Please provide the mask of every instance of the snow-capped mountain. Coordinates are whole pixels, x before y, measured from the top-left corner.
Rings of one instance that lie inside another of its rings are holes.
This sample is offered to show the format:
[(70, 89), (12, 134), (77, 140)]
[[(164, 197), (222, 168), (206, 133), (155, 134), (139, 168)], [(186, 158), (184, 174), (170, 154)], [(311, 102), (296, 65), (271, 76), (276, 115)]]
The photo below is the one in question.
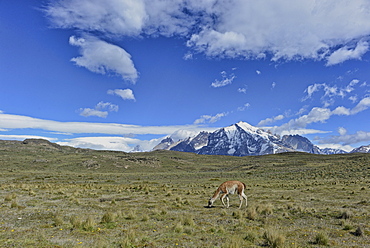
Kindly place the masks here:
[(351, 152), (352, 153), (370, 153), (370, 145), (366, 146), (362, 146), (358, 148), (353, 149)]
[[(170, 137), (163, 139), (153, 150), (163, 149), (186, 152), (191, 152), (199, 154), (216, 155), (246, 156), (251, 155), (263, 155), (297, 151), (318, 154), (329, 154), (348, 153), (342, 150), (329, 148), (321, 149), (316, 146), (308, 139), (299, 135), (286, 135), (281, 138), (268, 131), (263, 130), (253, 126), (245, 122), (239, 122), (235, 124), (224, 128), (221, 128), (211, 133), (207, 132), (203, 132), (175, 141)], [(370, 146), (366, 150), (370, 152)], [(365, 147), (362, 151), (366, 151)]]
[(166, 137), (168, 138), (163, 139), (159, 144), (155, 146), (152, 150), (170, 150), (172, 146), (174, 143), (173, 139), (170, 137)]
[(197, 151), (198, 154), (221, 155), (243, 156), (252, 155), (261, 155), (293, 151), (293, 150), (285, 146), (279, 139), (279, 137), (255, 127), (245, 122), (239, 122), (239, 123), (223, 128), (217, 130), (209, 135), (207, 144)]
[(239, 122), (239, 123), (223, 128), (217, 130), (211, 133), (207, 132), (201, 132), (197, 135), (175, 142), (169, 137), (161, 141), (153, 150), (163, 149), (187, 152), (192, 152), (200, 154), (221, 155), (243, 156), (250, 155), (260, 155), (294, 151), (294, 149), (286, 146), (280, 141), (279, 137), (268, 132), (255, 127), (245, 122)]
[(328, 155), (333, 154), (342, 154), (349, 153), (341, 149), (327, 148), (322, 148), (324, 149), (320, 149), (320, 154)]
[(208, 144), (208, 140), (210, 133), (208, 132), (202, 131), (204, 132), (200, 132), (198, 135), (191, 137), (187, 138), (176, 143), (171, 147), (171, 150), (177, 151), (192, 152), (196, 152)]
[(300, 151), (310, 153), (317, 154), (321, 154), (320, 149), (320, 148), (314, 145), (306, 138), (299, 135), (284, 135), (281, 140), (286, 146), (290, 147), (296, 151)]

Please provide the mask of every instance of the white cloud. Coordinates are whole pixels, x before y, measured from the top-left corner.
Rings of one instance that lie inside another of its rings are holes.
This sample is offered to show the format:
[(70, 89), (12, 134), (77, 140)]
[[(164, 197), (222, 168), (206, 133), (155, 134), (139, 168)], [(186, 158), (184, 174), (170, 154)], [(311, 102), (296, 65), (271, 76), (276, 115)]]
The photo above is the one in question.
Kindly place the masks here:
[[(321, 98), (322, 102), (326, 108), (331, 105), (335, 102), (335, 97), (339, 97), (343, 98), (345, 97), (355, 90), (356, 85), (358, 85), (360, 81), (357, 79), (352, 79), (348, 84), (347, 86), (341, 87), (337, 85), (330, 85), (326, 83), (317, 84), (309, 85), (304, 92), (308, 94), (301, 100), (304, 101), (311, 98), (312, 98), (313, 94), (322, 90), (324, 94)], [(357, 96), (349, 96), (349, 98), (348, 99), (352, 101), (357, 100)]]
[[(209, 0), (205, 1), (193, 0), (111, 0), (104, 1), (94, 0), (60, 0), (51, 2), (46, 9), (47, 14), (56, 27), (82, 30), (87, 32), (96, 31), (107, 36), (134, 36), (145, 35), (156, 36), (160, 35), (169, 36), (177, 35), (189, 38), (187, 46), (208, 56), (237, 57), (257, 59), (269, 56), (274, 60), (284, 59), (288, 60), (305, 58), (317, 60), (327, 60), (328, 65), (340, 63), (348, 59), (360, 59), (368, 50), (367, 38), (370, 33), (370, 12), (368, 11), (370, 4), (367, 0), (329, 0), (325, 1), (287, 0), (277, 0), (255, 1), (235, 0), (231, 5), (229, 1)], [(356, 47), (350, 45), (357, 42)]]
[(0, 128), (15, 130), (13, 129), (39, 129), (47, 131), (67, 133), (78, 134), (106, 134), (117, 135), (134, 134), (139, 135), (144, 134), (167, 135), (172, 133), (180, 129), (193, 130), (203, 130), (204, 128), (194, 125), (154, 126), (146, 126), (134, 125), (111, 123), (78, 122), (62, 122), (42, 119), (19, 115), (4, 114), (0, 114)]
[(228, 74), (224, 71), (222, 71), (221, 74), (222, 79), (221, 80), (217, 80), (217, 78), (211, 85), (211, 86), (216, 88), (218, 87), (222, 87), (232, 83), (233, 81), (236, 77), (234, 74), (226, 75)]
[(46, 9), (46, 13), (52, 20), (55, 26), (61, 28), (68, 28), (72, 29), (76, 28), (81, 30), (92, 31), (98, 31), (115, 35), (119, 34), (124, 35), (139, 35), (141, 32), (147, 18), (144, 1), (140, 0), (109, 0), (105, 1), (97, 0), (61, 0), (50, 2)]
[(352, 115), (355, 114), (356, 114), (365, 110), (369, 108), (370, 106), (370, 97), (366, 97), (362, 99), (350, 112)]
[(307, 96), (302, 99), (302, 101), (304, 101), (312, 97), (313, 93), (314, 93), (320, 90), (324, 85), (325, 84), (312, 84), (314, 85), (309, 85), (305, 91), (303, 92), (307, 93)]
[(284, 115), (280, 115), (270, 118), (268, 118), (264, 120), (262, 120), (256, 125), (258, 126), (262, 126), (270, 124), (283, 119), (285, 118)]
[(347, 60), (354, 59), (361, 59), (364, 54), (369, 51), (369, 46), (368, 42), (364, 41), (359, 41), (354, 49), (351, 49), (346, 46), (343, 47), (337, 50), (330, 55), (327, 60), (327, 64), (325, 65), (329, 66), (341, 63)]
[(320, 144), (328, 144), (326, 143), (339, 144), (347, 145), (356, 144), (362, 142), (370, 142), (370, 132), (360, 131), (359, 131), (354, 134), (348, 134), (337, 136), (330, 136), (319, 141)]
[(347, 132), (347, 130), (343, 127), (339, 127), (338, 129), (338, 133), (341, 135), (345, 135)]
[(135, 83), (138, 77), (138, 74), (131, 59), (131, 55), (126, 52), (125, 50), (118, 46), (110, 44), (104, 41), (98, 39), (91, 36), (86, 36), (83, 38), (77, 38), (74, 36), (70, 36), (69, 42), (71, 45), (80, 47), (81, 56), (70, 59), (74, 62), (79, 66), (84, 67), (93, 72), (102, 74), (111, 73), (118, 74), (125, 80)]
[(246, 88), (238, 88), (238, 92), (241, 93), (242, 93), (246, 94), (247, 90)]
[[(86, 117), (95, 116), (103, 118), (106, 118), (108, 115), (108, 111), (111, 112), (117, 112), (119, 108), (117, 105), (111, 103), (105, 102), (99, 102), (95, 107), (94, 109), (88, 108), (82, 108), (78, 111), (80, 111), (80, 115)], [(103, 110), (107, 109), (106, 110), (106, 111)]]
[(349, 40), (367, 36), (370, 32), (369, 13), (364, 6), (370, 6), (366, 0), (346, 1), (278, 1), (274, 0), (268, 1), (251, 1), (237, 0), (231, 5), (225, 6), (227, 2), (220, 1), (214, 8), (219, 21), (215, 25), (211, 26), (192, 36), (189, 45), (211, 56), (258, 58), (266, 54), (273, 53), (273, 60), (283, 59), (310, 58), (317, 60), (323, 59), (330, 55), (331, 48), (345, 44)]
[(57, 143), (61, 145), (83, 148), (87, 148), (99, 150), (113, 150), (129, 152), (133, 150), (135, 146), (139, 146), (144, 151), (149, 151), (156, 145), (160, 142), (160, 139), (145, 140), (141, 140), (132, 138), (111, 136), (109, 137), (104, 137), (94, 136), (92, 137), (82, 137), (70, 139), (65, 140)]
[(358, 101), (358, 99), (357, 95), (353, 95), (355, 96), (350, 96), (348, 99), (352, 101), (354, 103)]
[[(330, 131), (326, 131), (314, 129), (300, 128), (301, 129), (284, 130), (280, 130), (278, 134), (283, 135), (300, 135), (317, 134), (321, 134), (330, 133)], [(276, 130), (275, 128), (263, 127), (263, 129), (265, 129), (269, 130), (273, 132), (277, 131)]]
[(119, 108), (117, 105), (107, 102), (100, 102), (96, 105), (96, 109), (102, 110), (103, 109), (107, 109), (111, 112), (117, 112)]
[(339, 149), (349, 152), (353, 150), (353, 147), (349, 145), (336, 144), (326, 143), (324, 144), (322, 144), (316, 145), (321, 149), (329, 148), (334, 149)]
[(193, 54), (188, 52), (189, 53), (186, 53), (183, 57), (184, 60), (192, 60), (193, 58)]
[(17, 140), (22, 141), (26, 139), (44, 139), (52, 142), (57, 140), (56, 138), (52, 138), (44, 136), (28, 135), (0, 135), (0, 139), (5, 140)]
[(170, 135), (171, 139), (175, 141), (176, 142), (183, 139), (190, 137), (193, 137), (200, 133), (198, 132), (200, 131), (190, 130), (186, 130), (182, 129), (175, 132)]
[(195, 126), (196, 125), (206, 123), (214, 123), (221, 119), (223, 117), (228, 115), (228, 113), (219, 113), (213, 116), (209, 115), (203, 115), (198, 119), (194, 121)]
[[(90, 136), (65, 139), (51, 138), (46, 136), (24, 135), (0, 135), (0, 139), (13, 140), (23, 140), (28, 138), (45, 139), (63, 145), (85, 148), (97, 149), (118, 150), (127, 152), (132, 151), (134, 147), (138, 145), (145, 151), (149, 151), (162, 140), (162, 138), (146, 140), (132, 138), (136, 135), (160, 135), (164, 137), (172, 134), (180, 138), (181, 134), (195, 134), (201, 131), (213, 131), (218, 128), (207, 128), (195, 125), (161, 126), (148, 126), (130, 125), (111, 123), (72, 122), (61, 122), (41, 119), (18, 115), (0, 114), (0, 128), (12, 130), (21, 129), (31, 129), (42, 130), (46, 132), (51, 132), (54, 137), (57, 134), (67, 135), (81, 134), (79, 135), (87, 134)], [(105, 135), (99, 137), (99, 133)], [(104, 136), (106, 135), (115, 135), (113, 136)]]
[(117, 89), (113, 90), (108, 90), (107, 93), (112, 95), (116, 95), (120, 97), (124, 100), (134, 100), (134, 101), (136, 100), (132, 90), (130, 89)]
[(246, 103), (242, 106), (237, 108), (237, 111), (244, 111), (251, 106), (250, 103)]
[[(294, 132), (295, 130), (304, 129), (310, 124), (319, 122), (324, 123), (332, 117), (333, 115), (346, 116), (354, 115), (362, 111), (364, 111), (370, 108), (370, 97), (366, 97), (361, 100), (354, 108), (350, 109), (343, 106), (339, 106), (332, 110), (328, 108), (324, 108), (316, 107), (312, 108), (310, 112), (295, 119), (292, 119), (288, 122), (280, 126), (271, 127), (270, 129), (275, 133), (280, 134), (284, 132)], [(259, 125), (269, 124), (268, 123), (274, 120), (273, 118), (268, 118), (260, 122)]]
[(256, 72), (259, 76), (261, 73), (261, 71), (257, 70), (256, 71)]
[(323, 123), (329, 119), (332, 115), (333, 114), (331, 110), (327, 108), (323, 108), (315, 107), (307, 114), (299, 117), (295, 119), (292, 119), (288, 122), (280, 126), (276, 126), (271, 128), (272, 132), (274, 133), (281, 134), (285, 132), (295, 132), (295, 130), (299, 130), (304, 129), (310, 124), (319, 122)]
[(102, 111), (94, 109), (88, 108), (84, 108), (82, 109), (81, 107), (80, 111), (80, 115), (86, 117), (94, 116), (98, 117), (105, 118), (108, 116), (108, 112), (106, 111)]
[(346, 108), (342, 106), (340, 106), (338, 107), (331, 112), (332, 115), (350, 115), (351, 113), (350, 114), (350, 109)]

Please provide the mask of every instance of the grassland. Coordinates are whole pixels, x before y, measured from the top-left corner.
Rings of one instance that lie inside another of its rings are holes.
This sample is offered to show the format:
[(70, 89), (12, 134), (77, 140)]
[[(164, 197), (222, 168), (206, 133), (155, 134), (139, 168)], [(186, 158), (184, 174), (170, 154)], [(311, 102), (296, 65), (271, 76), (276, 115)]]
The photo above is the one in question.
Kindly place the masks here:
[[(353, 154), (324, 156), (300, 153), (291, 153), (254, 157), (208, 156), (166, 151), (130, 154), (110, 151), (98, 151), (61, 147), (45, 142), (31, 142), (24, 144), (18, 142), (0, 141), (0, 247), (370, 247), (370, 154)], [(235, 196), (230, 197), (230, 208), (224, 208), (219, 200), (215, 202), (215, 208), (206, 208), (207, 201), (221, 183), (227, 180), (242, 180), (247, 186), (248, 206), (238, 210), (239, 199)]]

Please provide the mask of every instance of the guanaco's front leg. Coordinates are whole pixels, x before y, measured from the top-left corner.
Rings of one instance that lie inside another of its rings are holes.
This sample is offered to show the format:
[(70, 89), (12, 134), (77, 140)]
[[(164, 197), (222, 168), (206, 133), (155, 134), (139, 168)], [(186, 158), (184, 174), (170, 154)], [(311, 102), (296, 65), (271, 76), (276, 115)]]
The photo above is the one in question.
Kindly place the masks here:
[[(225, 193), (221, 195), (221, 200), (224, 206), (226, 206), (228, 209), (229, 205), (229, 199), (227, 195), (227, 193)], [(224, 201), (224, 198), (227, 197), (227, 204), (228, 202), (227, 206)]]

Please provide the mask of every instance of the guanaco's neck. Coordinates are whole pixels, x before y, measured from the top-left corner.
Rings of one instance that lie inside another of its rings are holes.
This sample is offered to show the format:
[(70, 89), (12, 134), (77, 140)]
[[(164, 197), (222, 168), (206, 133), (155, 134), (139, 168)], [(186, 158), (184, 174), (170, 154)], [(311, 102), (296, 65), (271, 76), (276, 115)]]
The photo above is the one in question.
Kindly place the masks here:
[(212, 197), (212, 201), (213, 200), (217, 199), (221, 191), (219, 188), (218, 188)]

